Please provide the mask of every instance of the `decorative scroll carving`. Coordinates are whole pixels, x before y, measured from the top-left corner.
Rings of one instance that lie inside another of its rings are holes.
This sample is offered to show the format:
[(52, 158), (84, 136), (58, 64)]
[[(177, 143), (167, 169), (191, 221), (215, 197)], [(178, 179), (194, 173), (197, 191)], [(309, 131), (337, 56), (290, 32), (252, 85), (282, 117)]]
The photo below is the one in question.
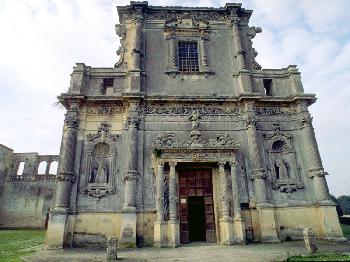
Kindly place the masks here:
[(101, 104), (101, 105), (92, 106), (88, 106), (87, 109), (87, 114), (90, 115), (106, 115), (121, 114), (125, 112), (125, 110), (123, 106), (121, 104), (120, 106), (112, 105)]
[(261, 116), (280, 115), (294, 115), (298, 112), (297, 111), (295, 108), (291, 107), (256, 107), (256, 114)]
[[(229, 21), (230, 19), (230, 15), (229, 13), (217, 12), (195, 12), (191, 11), (191, 17), (193, 17), (195, 21)], [(151, 20), (159, 20), (174, 21), (188, 17), (188, 14), (184, 13), (170, 13), (166, 11), (156, 11), (158, 12), (150, 13), (146, 14), (146, 19)]]
[[(232, 137), (227, 133), (222, 132), (218, 132), (216, 136), (216, 138), (209, 139), (208, 141), (204, 141), (200, 143), (200, 147), (211, 148), (233, 148), (238, 149), (239, 147), (239, 142), (238, 142)], [(172, 133), (165, 133), (156, 137), (155, 141), (154, 142), (154, 147), (157, 148), (184, 148), (193, 146), (193, 142), (192, 140), (184, 141), (180, 141), (174, 140), (174, 136), (176, 136)]]
[(97, 134), (88, 134), (87, 136), (87, 140), (90, 142), (100, 139), (101, 140), (107, 140), (116, 141), (119, 136), (120, 135), (114, 135), (110, 134), (109, 130), (110, 126), (110, 125), (105, 123), (101, 123), (100, 128), (99, 126)]
[(267, 144), (269, 159), (269, 169), (272, 175), (273, 189), (278, 189), (282, 192), (287, 193), (291, 193), (299, 189), (303, 188), (303, 186), (299, 179), (298, 171), (299, 171), (295, 155), (295, 151), (293, 147), (290, 135), (286, 134), (282, 131), (279, 123), (275, 123), (275, 130), (264, 135)]
[(96, 198), (106, 197), (108, 193), (115, 193), (115, 169), (114, 165), (116, 158), (116, 142), (119, 136), (111, 134), (109, 131), (110, 125), (102, 122), (98, 130), (97, 134), (87, 134), (87, 148), (85, 160), (85, 174), (84, 193)]
[(73, 128), (77, 129), (79, 125), (79, 119), (77, 115), (72, 115), (68, 113), (70, 112), (68, 112), (65, 118), (65, 124), (66, 124), (68, 128)]
[(168, 105), (154, 104), (147, 104), (144, 109), (146, 114), (163, 115), (191, 115), (193, 111), (197, 111), (199, 115), (203, 117), (207, 116), (230, 115), (236, 115), (240, 114), (240, 110), (237, 106), (226, 104), (221, 106), (215, 105), (207, 105), (199, 106), (191, 104), (172, 104)]

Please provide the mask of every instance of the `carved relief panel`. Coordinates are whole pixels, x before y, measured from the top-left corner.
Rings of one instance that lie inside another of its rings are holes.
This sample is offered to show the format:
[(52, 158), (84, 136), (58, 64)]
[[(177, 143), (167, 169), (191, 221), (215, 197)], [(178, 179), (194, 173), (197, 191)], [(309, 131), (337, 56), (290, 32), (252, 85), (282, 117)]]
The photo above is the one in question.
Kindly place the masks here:
[(119, 136), (110, 134), (108, 124), (102, 123), (98, 130), (97, 134), (87, 134), (87, 148), (85, 156), (85, 166), (84, 193), (97, 198), (105, 197), (109, 193), (115, 193), (115, 166), (117, 154), (116, 143)]

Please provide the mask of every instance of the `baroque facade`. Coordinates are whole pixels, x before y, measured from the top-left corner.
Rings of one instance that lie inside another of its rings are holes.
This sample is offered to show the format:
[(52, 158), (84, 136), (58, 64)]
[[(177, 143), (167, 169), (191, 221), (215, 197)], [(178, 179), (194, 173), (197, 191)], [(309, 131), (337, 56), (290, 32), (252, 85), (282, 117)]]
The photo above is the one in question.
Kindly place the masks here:
[(247, 25), (252, 11), (243, 9), (241, 4), (228, 4), (220, 8), (156, 7), (144, 2), (132, 2), (127, 6), (118, 6), (119, 22), (114, 29), (120, 38), (119, 61), (112, 68), (94, 68), (79, 62), (74, 68), (69, 91), (58, 96), (60, 103), (67, 109), (60, 152), (55, 194), (50, 214), (46, 242), (47, 248), (61, 248), (67, 246), (89, 246), (104, 245), (108, 236), (118, 236), (120, 246), (128, 247), (149, 245), (174, 247), (197, 240), (227, 244), (244, 243), (248, 241), (275, 242), (287, 239), (301, 239), (303, 227), (311, 227), (320, 238), (338, 240), (343, 239), (334, 204), (330, 198), (323, 168), (308, 107), (316, 101), (315, 95), (304, 93), (298, 69), (294, 66), (278, 69), (262, 69), (255, 59), (257, 55), (251, 41), (261, 28)]

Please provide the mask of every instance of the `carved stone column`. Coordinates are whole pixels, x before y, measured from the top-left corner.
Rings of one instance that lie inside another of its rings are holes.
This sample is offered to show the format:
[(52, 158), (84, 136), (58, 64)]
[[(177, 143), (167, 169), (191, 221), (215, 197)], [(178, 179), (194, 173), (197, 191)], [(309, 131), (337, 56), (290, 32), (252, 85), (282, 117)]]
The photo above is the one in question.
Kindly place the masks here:
[(238, 164), (235, 160), (230, 162), (231, 171), (231, 175), (232, 191), (233, 196), (234, 222), (233, 226), (234, 228), (234, 242), (236, 243), (240, 243), (244, 244), (246, 242), (245, 225), (244, 221), (241, 216), (240, 198), (238, 182)]
[[(199, 42), (200, 51), (201, 57), (202, 67), (205, 69), (208, 68), (208, 60), (207, 56), (206, 47), (207, 36), (202, 36)], [(204, 71), (206, 70), (202, 70)]]
[(65, 116), (65, 120), (66, 130), (63, 135), (59, 159), (58, 174), (56, 178), (56, 184), (53, 208), (49, 215), (49, 221), (46, 236), (46, 248), (51, 249), (63, 248), (65, 242), (67, 237), (67, 230), (68, 212), (70, 205), (70, 196), (71, 186), (75, 181), (74, 169), (76, 145), (77, 141), (77, 131), (79, 123), (78, 103), (74, 103), (70, 107)]
[(170, 219), (168, 225), (169, 223), (169, 233), (170, 231), (169, 240), (169, 246), (176, 247), (179, 245), (180, 241), (179, 226), (179, 222), (177, 218), (178, 202), (177, 185), (178, 181), (177, 174), (175, 168), (177, 164), (176, 162), (170, 162), (169, 164), (170, 168), (169, 181), (169, 217)]
[(164, 246), (164, 238), (165, 234), (164, 229), (164, 161), (158, 159), (157, 164), (156, 185), (156, 211), (157, 215), (156, 220), (154, 226), (154, 245), (158, 247), (160, 247)]
[(257, 130), (256, 128), (257, 122), (255, 116), (255, 109), (253, 103), (245, 103), (246, 116), (246, 120), (247, 134), (248, 144), (252, 169), (252, 177), (254, 185), (254, 190), (256, 206), (258, 211), (261, 234), (261, 238), (262, 242), (278, 242), (274, 210), (272, 205), (267, 203), (267, 196), (265, 180), (267, 175), (266, 174), (263, 161), (260, 150)]
[(298, 108), (300, 120), (302, 135), (303, 133), (303, 140), (304, 150), (306, 151), (307, 163), (309, 163), (309, 177), (313, 179), (314, 189), (317, 202), (330, 202), (330, 197), (328, 188), (325, 177), (326, 173), (323, 167), (317, 143), (315, 136), (314, 129), (312, 125), (312, 119), (308, 111), (306, 103), (300, 103)]
[(142, 15), (136, 15), (134, 19), (135, 23), (134, 34), (133, 44), (132, 55), (132, 63), (131, 68), (134, 70), (139, 70), (140, 68), (141, 47), (141, 31), (143, 18)]
[(245, 58), (245, 52), (242, 45), (240, 33), (239, 29), (239, 25), (240, 19), (237, 17), (233, 17), (231, 21), (233, 33), (234, 43), (234, 50), (235, 54), (234, 54), (237, 60), (238, 69), (246, 69)]
[(73, 105), (71, 109), (67, 111), (65, 118), (66, 131), (63, 137), (62, 142), (62, 147), (60, 152), (59, 161), (58, 174), (56, 178), (57, 180), (55, 194), (54, 210), (63, 210), (69, 207), (69, 196), (71, 185), (75, 180), (74, 171), (75, 150), (77, 139), (77, 131), (79, 123), (78, 114), (78, 105)]
[(229, 218), (230, 216), (229, 192), (228, 187), (228, 180), (226, 175), (224, 165), (225, 167), (226, 162), (220, 162), (218, 163), (219, 167), (219, 179), (221, 194), (220, 193), (221, 207), (221, 212), (222, 218)]
[(177, 175), (175, 171), (175, 168), (177, 163), (175, 162), (170, 162), (169, 164), (170, 168), (169, 181), (169, 216), (170, 220), (174, 221), (177, 220), (177, 204), (178, 200), (177, 193)]
[(252, 168), (252, 178), (254, 182), (255, 199), (256, 203), (266, 203), (267, 201), (265, 180), (266, 174), (263, 163), (260, 151), (257, 131), (256, 128), (257, 122), (255, 116), (254, 105), (251, 103), (246, 103), (246, 122), (248, 143), (249, 149)]
[(232, 191), (233, 197), (234, 203), (233, 201), (234, 217), (237, 218), (241, 218), (240, 198), (239, 192), (238, 181), (238, 166), (237, 168), (238, 163), (235, 161), (231, 161), (230, 163), (231, 171), (231, 175)]
[(233, 231), (232, 218), (230, 214), (230, 196), (228, 186), (228, 180), (225, 171), (225, 166), (226, 162), (218, 162), (219, 168), (219, 179), (220, 191), (221, 211), (221, 217), (219, 221), (220, 225), (220, 243), (226, 245), (231, 245), (233, 242)]
[(168, 39), (169, 49), (169, 55), (168, 66), (167, 71), (170, 72), (174, 71), (178, 71), (178, 69), (176, 63), (176, 37), (174, 33), (170, 33), (166, 38), (167, 41)]
[(156, 205), (157, 217), (157, 221), (161, 221), (161, 223), (164, 219), (164, 163), (162, 160), (158, 160), (157, 163), (157, 168), (156, 185)]
[(124, 209), (136, 209), (136, 184), (139, 176), (138, 169), (138, 126), (139, 122), (138, 111), (138, 102), (130, 102), (130, 115), (128, 120), (129, 128), (127, 134), (127, 172), (124, 179), (125, 181), (125, 196)]
[(127, 171), (124, 177), (125, 184), (124, 197), (124, 203), (123, 212), (121, 218), (121, 222), (120, 226), (121, 234), (119, 238), (119, 245), (122, 247), (129, 247), (136, 246), (136, 224), (137, 220), (136, 211), (136, 204), (137, 182), (139, 177), (138, 168), (138, 126), (139, 122), (138, 109), (138, 101), (130, 101), (129, 104), (128, 130), (126, 134), (127, 137), (126, 154), (127, 157), (126, 162)]

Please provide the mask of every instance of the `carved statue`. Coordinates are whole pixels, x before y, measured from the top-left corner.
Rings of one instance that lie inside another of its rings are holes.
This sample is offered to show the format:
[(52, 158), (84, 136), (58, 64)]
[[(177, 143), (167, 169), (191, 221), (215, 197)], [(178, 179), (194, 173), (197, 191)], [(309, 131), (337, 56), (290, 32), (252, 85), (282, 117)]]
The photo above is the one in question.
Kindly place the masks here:
[(287, 160), (280, 156), (277, 156), (276, 160), (275, 160), (276, 178), (279, 179), (286, 180), (284, 179), (289, 179), (288, 168), (289, 166)]
[(91, 171), (89, 183), (108, 183), (109, 181), (109, 158), (110, 148), (108, 144), (103, 142), (104, 143), (99, 143), (95, 145), (94, 149), (93, 154), (92, 166)]
[(194, 131), (198, 131), (199, 129), (199, 121), (201, 118), (197, 110), (193, 110), (191, 115), (189, 119), (191, 122), (192, 120), (192, 130)]
[(95, 183), (108, 183), (108, 165), (105, 160), (100, 160), (98, 164), (97, 172), (95, 179)]

